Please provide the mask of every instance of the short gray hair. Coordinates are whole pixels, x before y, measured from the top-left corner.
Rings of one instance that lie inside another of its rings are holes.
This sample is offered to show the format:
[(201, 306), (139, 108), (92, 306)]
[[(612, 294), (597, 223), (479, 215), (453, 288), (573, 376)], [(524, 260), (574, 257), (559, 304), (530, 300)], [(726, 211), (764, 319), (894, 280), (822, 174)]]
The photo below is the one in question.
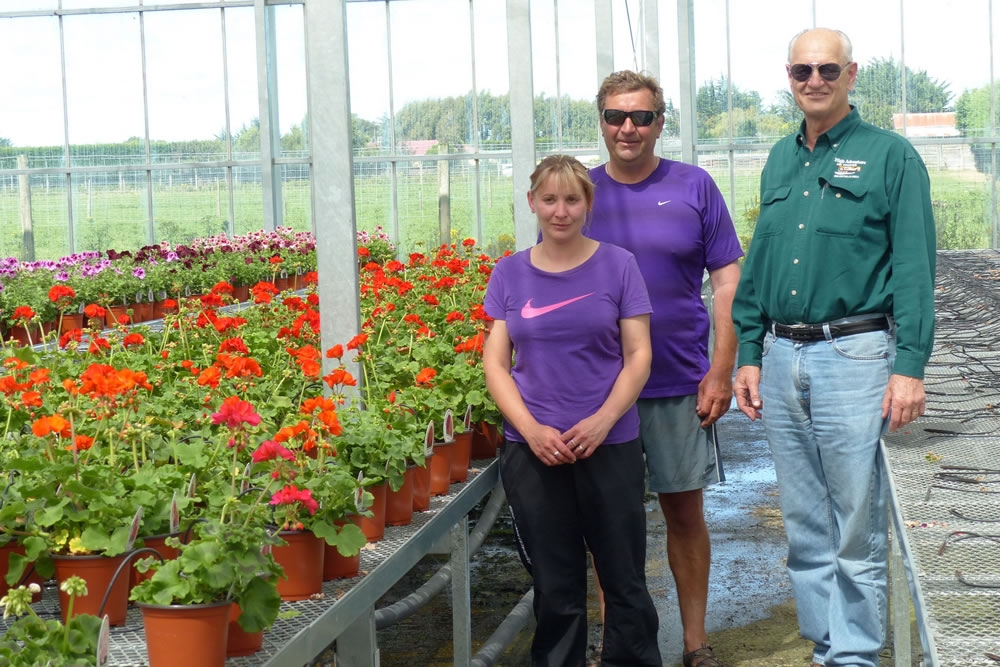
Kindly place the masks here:
[(850, 38), (843, 32), (839, 30), (827, 28), (809, 28), (801, 31), (794, 36), (789, 43), (788, 48), (788, 54), (787, 59), (791, 65), (793, 47), (799, 38), (806, 33), (817, 29), (830, 31), (837, 35), (841, 43), (841, 48), (842, 54), (848, 63), (853, 61), (853, 48)]

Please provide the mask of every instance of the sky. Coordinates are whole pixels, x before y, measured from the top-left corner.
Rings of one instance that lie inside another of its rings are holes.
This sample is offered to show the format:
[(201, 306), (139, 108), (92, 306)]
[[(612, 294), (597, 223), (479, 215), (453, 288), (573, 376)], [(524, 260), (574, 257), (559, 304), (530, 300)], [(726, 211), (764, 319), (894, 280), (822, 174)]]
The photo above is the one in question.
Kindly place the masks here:
[[(788, 39), (799, 30), (814, 24), (841, 28), (853, 38), (855, 59), (863, 65), (874, 57), (905, 59), (910, 68), (948, 82), (955, 101), (963, 89), (985, 85), (990, 78), (989, 0), (728, 0), (730, 34), (726, 37), (726, 0), (695, 0), (695, 59), (697, 84), (730, 74), (740, 90), (758, 90), (767, 105), (788, 85), (784, 70)], [(373, 121), (389, 112), (390, 99), (397, 110), (411, 100), (463, 95), (473, 87), (473, 61), (476, 88), (498, 94), (508, 92), (505, 0), (474, 0), (474, 18), (470, 21), (468, 0), (413, 0), (390, 3), (388, 31), (384, 2), (352, 2), (347, 5), (352, 111)], [(145, 13), (145, 30), (150, 136), (162, 140), (212, 138), (225, 128), (222, 23), (218, 9)], [(115, 142), (145, 135), (139, 20), (134, 14), (64, 17), (70, 143)], [(19, 145), (62, 145), (63, 128), (58, 20), (51, 17), (0, 19), (0, 62), (24, 65), (4, 68), (4, 96), (0, 101), (0, 135)], [(593, 99), (598, 84), (593, 42), (595, 17), (582, 0), (531, 0), (534, 90), (554, 96), (557, 90), (578, 99)], [(282, 133), (304, 120), (306, 109), (303, 8), (299, 5), (276, 8), (279, 120)], [(230, 123), (234, 133), (258, 115), (252, 7), (226, 9), (226, 53), (229, 72)], [(639, 0), (613, 0), (614, 68), (653, 69), (642, 57)], [(659, 2), (660, 79), (668, 98), (679, 100), (675, 1)], [(0, 0), (0, 12), (55, 7), (57, 0)], [(124, 0), (61, 0), (64, 8), (122, 5)], [(392, 43), (392, 86), (390, 90), (388, 38)], [(734, 53), (727, 59), (727, 37)], [(183, 0), (156, 0), (176, 4)]]

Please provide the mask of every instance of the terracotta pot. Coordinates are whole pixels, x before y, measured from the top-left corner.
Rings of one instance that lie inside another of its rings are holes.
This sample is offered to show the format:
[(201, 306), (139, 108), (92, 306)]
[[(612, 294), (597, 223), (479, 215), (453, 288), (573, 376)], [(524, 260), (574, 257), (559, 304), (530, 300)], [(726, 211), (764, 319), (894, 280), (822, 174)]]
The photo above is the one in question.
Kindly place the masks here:
[(376, 542), (381, 540), (384, 536), (386, 505), (387, 483), (384, 482), (378, 485), (369, 487), (366, 489), (373, 494), (373, 504), (368, 508), (374, 516), (368, 517), (361, 516), (359, 525), (369, 542)]
[(145, 638), (150, 667), (174, 667), (181, 664), (187, 667), (221, 667), (225, 666), (231, 601), (200, 605), (171, 605), (167, 606), (139, 604), (142, 613)]
[(292, 280), (288, 277), (283, 277), (275, 277), (274, 283), (275, 287), (280, 291), (278, 292), (290, 290), (292, 285)]
[(33, 331), (29, 340), (28, 332), (23, 325), (10, 325), (8, 329), (6, 340), (13, 341), (16, 346), (27, 346), (31, 343), (37, 342), (39, 331)]
[(84, 324), (84, 315), (81, 313), (64, 313), (59, 321), (59, 334), (61, 335), (74, 329), (82, 329)]
[(404, 482), (398, 491), (394, 491), (389, 487), (386, 494), (385, 526), (399, 526), (411, 524), (413, 509), (413, 481), (408, 468), (404, 476)]
[(230, 608), (226, 657), (236, 657), (252, 655), (261, 649), (263, 638), (263, 631), (248, 633), (239, 625), (238, 620), (242, 613), (240, 606), (234, 602)]
[(430, 466), (433, 456), (425, 458), (425, 466), (411, 466), (406, 473), (411, 475), (413, 479), (413, 510), (416, 512), (422, 512), (428, 510), (430, 505)]
[(434, 456), (432, 456), (429, 466), (430, 470), (430, 492), (431, 496), (447, 495), (451, 479), (451, 465), (454, 449), (454, 442), (444, 443), (434, 443)]
[(322, 592), (322, 584), (324, 549), (325, 541), (308, 531), (281, 531), (280, 536), (289, 544), (273, 548), (272, 553), (275, 559), (284, 569), (286, 576), (278, 581), (277, 588), (282, 600), (289, 601), (303, 600)]
[(480, 422), (474, 426), (473, 431), (471, 453), (471, 458), (475, 460), (482, 459), (495, 458), (498, 445), (497, 425), (485, 422)]
[[(9, 561), (10, 555), (16, 553), (22, 556), (26, 554), (23, 546), (15, 540), (11, 540), (6, 544), (0, 547), (0, 597), (5, 596), (11, 587), (6, 583), (6, 578), (9, 568)], [(34, 565), (30, 563), (26, 565), (23, 573), (19, 580), (15, 583), (14, 587), (21, 585), (36, 584), (41, 585), (44, 581), (34, 570)], [(32, 595), (32, 602), (37, 602), (41, 600), (42, 592)]]
[(452, 460), (450, 468), (450, 483), (456, 483), (465, 482), (468, 476), (471, 453), (472, 431), (470, 430), (461, 433), (457, 433), (454, 437)]
[(153, 319), (152, 306), (152, 302), (145, 301), (136, 304), (133, 308), (133, 321), (137, 323), (140, 322), (144, 322)]
[[(324, 564), (323, 581), (330, 581), (335, 579), (350, 578), (357, 576), (360, 570), (360, 552), (350, 557), (341, 555), (337, 548), (324, 543)], [(338, 526), (349, 522), (359, 526), (361, 517), (352, 514), (349, 518), (336, 522)]]
[(152, 304), (152, 318), (155, 320), (163, 318), (164, 312), (164, 299), (155, 300)]
[(123, 324), (128, 324), (130, 320), (128, 313), (128, 306), (122, 305), (116, 305), (105, 308), (105, 325), (108, 327), (113, 327), (120, 323)]
[(249, 286), (245, 285), (233, 285), (233, 296), (236, 301), (241, 302), (245, 302), (250, 300)]
[[(128, 603), (129, 585), (129, 571), (123, 567), (115, 579), (116, 570), (126, 559), (128, 554), (111, 557), (96, 555), (75, 556), (53, 554), (56, 581), (60, 584), (74, 574), (87, 582), (88, 595), (75, 598), (73, 608), (73, 617), (84, 613), (101, 616), (101, 605), (106, 593), (110, 589), (103, 612), (109, 616), (110, 625), (121, 626), (125, 624)], [(66, 623), (70, 595), (60, 590), (59, 595), (63, 623)]]
[[(177, 558), (180, 553), (179, 549), (166, 545), (165, 540), (172, 535), (157, 535), (143, 538), (143, 547), (155, 549), (163, 560), (172, 560)], [(135, 568), (134, 563), (152, 555), (147, 552), (136, 557), (131, 568), (130, 589), (153, 576), (154, 571), (150, 570), (145, 573), (141, 573)]]

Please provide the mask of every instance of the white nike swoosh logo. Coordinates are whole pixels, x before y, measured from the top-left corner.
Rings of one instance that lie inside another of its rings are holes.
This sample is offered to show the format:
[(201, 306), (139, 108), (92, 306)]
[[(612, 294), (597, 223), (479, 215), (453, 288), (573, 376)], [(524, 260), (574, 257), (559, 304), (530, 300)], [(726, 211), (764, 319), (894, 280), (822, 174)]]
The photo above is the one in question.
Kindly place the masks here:
[(525, 319), (531, 319), (548, 313), (563, 307), (567, 305), (592, 295), (594, 293), (590, 293), (553, 304), (541, 307), (532, 307), (532, 299), (528, 300), (521, 309), (521, 317)]
[(658, 200), (657, 205), (660, 206), (667, 204), (671, 202), (671, 200), (667, 200), (663, 201), (659, 201)]

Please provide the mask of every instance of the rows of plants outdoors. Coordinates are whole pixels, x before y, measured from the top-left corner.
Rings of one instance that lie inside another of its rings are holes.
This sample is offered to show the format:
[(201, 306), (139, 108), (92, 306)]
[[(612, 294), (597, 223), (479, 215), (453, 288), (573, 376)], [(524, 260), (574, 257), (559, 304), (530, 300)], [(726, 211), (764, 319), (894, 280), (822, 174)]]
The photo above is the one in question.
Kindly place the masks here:
[[(292, 534), (309, 532), (346, 557), (357, 554), (367, 536), (352, 520), (368, 515), (379, 484), (398, 491), (414, 469), (427, 464), (424, 436), (428, 422), (440, 433), (447, 408), (460, 414), (471, 405), (471, 420), (495, 424), (499, 415), (484, 390), (481, 357), (485, 316), (481, 300), (495, 260), (470, 239), (399, 260), (385, 233), (358, 233), (363, 327), (357, 336), (322, 350), (314, 248), (310, 235), (281, 230), (231, 239), (216, 236), (184, 247), (163, 245), (134, 252), (75, 257), (30, 271), (33, 289), (5, 289), (3, 299), (15, 322), (37, 332), (47, 346), (6, 344), (2, 347), (0, 468), (9, 474), (0, 504), (0, 545), (15, 547), (5, 581), (14, 587), (30, 565), (40, 577), (61, 579), (64, 621), (43, 621), (30, 609), (31, 589), (22, 585), (6, 593), (4, 614), (27, 614), (10, 626), (0, 645), (0, 664), (45, 664), (48, 659), (95, 656), (94, 618), (78, 613), (88, 598), (98, 603), (104, 591), (87, 587), (61, 574), (60, 563), (70, 555), (121, 557), (150, 536), (172, 535), (165, 543), (177, 553), (174, 561), (143, 560), (138, 568), (154, 574), (131, 590), (131, 600), (154, 605), (202, 604), (231, 599), (239, 605), (242, 629), (257, 632), (273, 624), (279, 611), (282, 567), (276, 557)], [(98, 319), (105, 304), (137, 293), (137, 285), (169, 296), (161, 326), (117, 324), (109, 329)], [(87, 317), (80, 329), (43, 325), (81, 307)], [(280, 291), (273, 281), (283, 271), (301, 276), (300, 291)], [(234, 282), (250, 283), (250, 303), (236, 305)], [(7, 266), (2, 280), (20, 279), (23, 267)], [(352, 377), (345, 362), (357, 361), (365, 378)], [(47, 305), (38, 302), (34, 289), (44, 294)], [(107, 262), (95, 276), (86, 271)]]

